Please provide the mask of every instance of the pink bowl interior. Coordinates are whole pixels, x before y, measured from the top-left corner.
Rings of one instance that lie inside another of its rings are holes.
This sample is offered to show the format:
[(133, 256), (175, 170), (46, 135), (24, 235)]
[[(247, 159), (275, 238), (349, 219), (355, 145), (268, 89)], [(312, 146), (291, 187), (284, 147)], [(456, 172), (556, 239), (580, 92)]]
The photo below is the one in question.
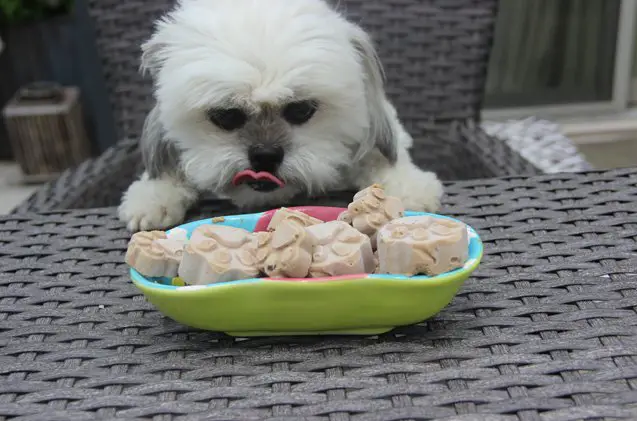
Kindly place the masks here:
[[(337, 220), (341, 213), (347, 210), (346, 208), (330, 207), (315, 207), (309, 206), (307, 207), (291, 207), (287, 209), (299, 211), (325, 222)], [(255, 232), (259, 232), (266, 231), (274, 215), (279, 209), (264, 212), (258, 221), (255, 227)]]

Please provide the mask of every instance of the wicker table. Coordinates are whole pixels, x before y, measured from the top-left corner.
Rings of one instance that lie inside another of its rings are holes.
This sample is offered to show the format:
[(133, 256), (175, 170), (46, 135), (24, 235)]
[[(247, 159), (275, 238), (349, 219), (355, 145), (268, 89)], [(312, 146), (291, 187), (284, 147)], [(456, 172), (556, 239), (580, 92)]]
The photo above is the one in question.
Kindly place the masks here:
[(481, 268), (444, 312), (428, 323), (400, 329), (386, 336), (365, 338), (269, 338), (237, 340), (211, 333), (192, 331), (160, 316), (127, 280), (122, 260), (128, 237), (111, 209), (7, 216), (0, 220), (0, 343), (0, 419), (41, 420), (149, 419), (162, 420), (465, 420), (566, 420), (637, 419), (637, 168), (610, 172), (464, 182), (450, 185), (446, 212), (476, 226), (486, 243), (486, 258)]

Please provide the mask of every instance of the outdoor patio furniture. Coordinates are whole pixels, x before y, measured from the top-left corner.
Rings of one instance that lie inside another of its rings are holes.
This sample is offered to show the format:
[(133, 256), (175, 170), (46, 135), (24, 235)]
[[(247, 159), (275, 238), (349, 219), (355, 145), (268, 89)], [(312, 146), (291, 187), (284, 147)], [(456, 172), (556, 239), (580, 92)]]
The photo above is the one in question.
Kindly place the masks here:
[(549, 121), (531, 117), (520, 120), (511, 120), (504, 122), (483, 122), (482, 126), (486, 133), (503, 141), (544, 173), (571, 172), (582, 172), (594, 169), (583, 154), (579, 151), (575, 143), (564, 134), (559, 124)]
[[(12, 215), (0, 216), (0, 420), (59, 421), (91, 420), (268, 421), (506, 421), (637, 420), (637, 169), (544, 175), (503, 142), (489, 137), (477, 127), (496, 0), (349, 0), (341, 1), (377, 35), (390, 78), (391, 92), (417, 141), (414, 154), (419, 163), (432, 166), (448, 180), (442, 213), (462, 220), (476, 228), (486, 245), (483, 263), (448, 307), (433, 319), (374, 337), (344, 337), (232, 338), (218, 333), (197, 331), (167, 319), (148, 304), (129, 279), (124, 257), (130, 235), (115, 214), (120, 194), (141, 169), (136, 141), (148, 104), (149, 86), (135, 73), (138, 42), (150, 32), (150, 19), (159, 15), (169, 2), (140, 0), (88, 0), (95, 17), (104, 66), (122, 142), (97, 159), (88, 161), (38, 192)], [(210, 197), (188, 215), (189, 220), (237, 213), (230, 203)], [(344, 207), (351, 199), (351, 193), (340, 192), (297, 203)]]
[[(637, 420), (637, 169), (579, 174), (557, 174), (456, 182), (449, 184), (445, 212), (476, 227), (485, 242), (485, 261), (451, 305), (429, 322), (402, 328), (380, 337), (314, 337), (235, 339), (214, 333), (191, 330), (165, 318), (143, 299), (128, 278), (123, 258), (129, 236), (113, 208), (30, 213), (0, 217), (0, 342), (0, 419), (41, 421), (68, 420), (226, 420), (347, 421), (467, 420), (476, 421), (580, 420)], [(190, 218), (227, 214), (233, 211), (225, 202), (210, 201)], [(342, 195), (322, 204), (346, 204), (350, 198)]]
[[(336, 3), (354, 20), (361, 23), (374, 36), (388, 76), (388, 91), (409, 131), (415, 137), (414, 159), (420, 166), (434, 170), (445, 180), (458, 180), (520, 174), (538, 174), (540, 170), (508, 146), (506, 142), (486, 135), (479, 127), (480, 113), (498, 0), (343, 0)], [(124, 191), (143, 169), (137, 143), (145, 117), (152, 105), (151, 83), (139, 73), (140, 44), (151, 35), (153, 21), (173, 4), (174, 0), (158, 0), (152, 1), (89, 0), (88, 5), (95, 22), (97, 46), (102, 58), (105, 79), (109, 88), (114, 116), (121, 141), (101, 156), (63, 174), (58, 180), (43, 187), (16, 209), (17, 213), (58, 209), (87, 208), (118, 205)]]

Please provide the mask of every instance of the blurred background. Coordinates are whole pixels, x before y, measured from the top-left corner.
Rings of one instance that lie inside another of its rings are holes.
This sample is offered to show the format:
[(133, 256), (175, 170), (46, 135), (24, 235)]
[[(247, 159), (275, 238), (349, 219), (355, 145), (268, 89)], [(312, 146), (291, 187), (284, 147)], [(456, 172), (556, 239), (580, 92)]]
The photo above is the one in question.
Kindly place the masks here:
[[(518, 138), (522, 145), (532, 145), (533, 130), (553, 131), (563, 153), (586, 161), (596, 168), (610, 168), (637, 165), (637, 0), (500, 0), (500, 8), (489, 72), (483, 119), (488, 131)], [(4, 107), (4, 119), (0, 124), (0, 213), (6, 212), (29, 195), (38, 185), (87, 157), (104, 152), (117, 139), (91, 25), (85, 3), (68, 0), (0, 0), (0, 105)], [(68, 162), (47, 161), (56, 136), (71, 136)], [(42, 107), (50, 107), (51, 99), (56, 99), (56, 107), (46, 109), (55, 115), (56, 121), (41, 118)], [(17, 135), (34, 139), (30, 146), (12, 144), (11, 137)], [(33, 81), (52, 81), (71, 89), (62, 90), (56, 85), (38, 85), (22, 90)], [(72, 133), (57, 133), (57, 121), (73, 128)], [(21, 106), (16, 99), (16, 92), (30, 100), (30, 107)], [(25, 172), (25, 162), (40, 162)], [(545, 145), (535, 146), (546, 151)]]
[(558, 122), (565, 133), (595, 167), (602, 168), (637, 165), (637, 91), (637, 61), (636, 2), (632, 0), (500, 0), (500, 8), (488, 80), (484, 119), (500, 121), (509, 118), (539, 117)]

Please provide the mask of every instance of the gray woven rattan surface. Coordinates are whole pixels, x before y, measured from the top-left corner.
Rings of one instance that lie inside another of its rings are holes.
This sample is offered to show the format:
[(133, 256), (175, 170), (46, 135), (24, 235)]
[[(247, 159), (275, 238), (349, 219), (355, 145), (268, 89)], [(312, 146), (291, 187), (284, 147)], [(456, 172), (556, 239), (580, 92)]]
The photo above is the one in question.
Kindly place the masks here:
[[(388, 76), (388, 92), (408, 130), (415, 139), (413, 151), (414, 159), (421, 167), (436, 171), (446, 180), (470, 179), (517, 174), (533, 174), (539, 171), (502, 141), (488, 137), (474, 122), (478, 120), (484, 88), (497, 5), (497, 0), (340, 0), (339, 7), (355, 21), (361, 23), (374, 37)], [(120, 136), (132, 140), (121, 142), (102, 156), (66, 173), (59, 179), (41, 189), (18, 208), (16, 212), (109, 206), (117, 206), (123, 192), (142, 169), (140, 157), (135, 145), (152, 99), (150, 81), (142, 77), (138, 70), (141, 43), (150, 36), (153, 21), (172, 5), (172, 0), (143, 1), (89, 0), (89, 8), (94, 19), (100, 55)]]
[[(143, 170), (141, 154), (134, 139), (121, 143), (95, 159), (84, 162), (80, 167), (66, 172), (57, 180), (42, 187), (15, 209), (14, 213), (63, 209), (78, 209), (115, 206), (119, 205), (123, 193), (131, 183)], [(447, 133), (439, 133), (434, 136), (437, 142), (436, 151), (440, 162), (436, 173), (445, 180), (483, 178), (521, 174), (537, 174), (538, 170), (531, 163), (512, 151), (504, 142), (488, 136), (473, 125), (454, 124)], [(411, 152), (416, 162), (426, 162), (429, 156), (427, 149), (417, 148)]]
[[(484, 263), (449, 307), (429, 323), (403, 328), (384, 336), (364, 338), (271, 338), (236, 340), (212, 333), (194, 331), (165, 319), (143, 300), (126, 277), (122, 262), (128, 236), (109, 208), (6, 216), (0, 218), (0, 419), (56, 421), (109, 419), (196, 420), (400, 421), (404, 420), (543, 421), (637, 419), (637, 169), (572, 175), (550, 175), (460, 182), (449, 186), (444, 210), (476, 227), (486, 244)], [(210, 201), (202, 212), (208, 217), (231, 211), (225, 204)], [(345, 196), (321, 202), (336, 205), (348, 201)]]

